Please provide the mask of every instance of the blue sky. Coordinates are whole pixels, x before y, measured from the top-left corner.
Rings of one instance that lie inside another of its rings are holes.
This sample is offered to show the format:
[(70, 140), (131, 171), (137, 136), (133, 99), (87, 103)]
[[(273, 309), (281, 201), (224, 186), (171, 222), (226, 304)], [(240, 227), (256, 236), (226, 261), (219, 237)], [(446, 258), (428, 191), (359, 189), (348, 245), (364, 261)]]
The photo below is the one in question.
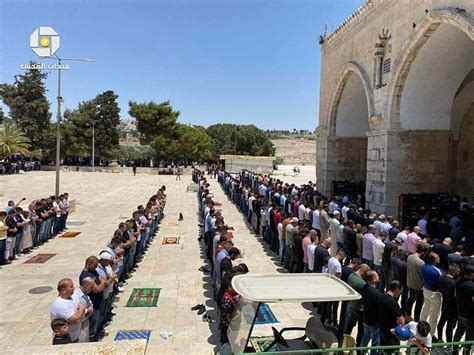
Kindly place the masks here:
[[(111, 89), (118, 94), (122, 118), (128, 118), (128, 100), (140, 102), (170, 100), (174, 108), (181, 111), (180, 122), (204, 125), (225, 122), (244, 124), (252, 123), (264, 129), (313, 129), (317, 126), (319, 97), (320, 50), (317, 38), (323, 31), (325, 23), (331, 31), (361, 4), (361, 0), (230, 0), (104, 1), (48, 1), (0, 0), (0, 82), (13, 82), (13, 76), (21, 71), (20, 65), (36, 57), (29, 47), (29, 36), (38, 26), (51, 26), (61, 35), (61, 47), (57, 53), (61, 56), (91, 58), (95, 60), (95, 64), (69, 63), (71, 69), (62, 75), (62, 94), (67, 108), (75, 108), (78, 102), (92, 98), (100, 92)], [(48, 98), (52, 102), (51, 111), (56, 112), (57, 73), (52, 71), (47, 81)]]

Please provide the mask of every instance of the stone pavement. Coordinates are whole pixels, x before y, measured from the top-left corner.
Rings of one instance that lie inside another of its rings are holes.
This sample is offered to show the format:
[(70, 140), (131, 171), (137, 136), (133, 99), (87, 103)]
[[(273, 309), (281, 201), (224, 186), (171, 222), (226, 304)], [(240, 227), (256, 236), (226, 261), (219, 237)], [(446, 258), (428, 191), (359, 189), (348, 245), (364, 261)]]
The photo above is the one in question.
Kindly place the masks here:
[[(272, 274), (286, 271), (280, 265), (278, 261), (278, 257), (267, 247), (260, 237), (256, 237), (253, 230), (247, 222), (246, 218), (230, 200), (224, 192), (217, 180), (207, 179), (211, 186), (210, 191), (214, 194), (214, 199), (222, 204), (215, 209), (221, 209), (226, 224), (230, 226), (234, 227), (234, 245), (242, 251), (245, 256), (241, 259), (236, 260), (236, 264), (243, 262), (247, 264), (250, 273), (257, 274)], [(272, 336), (271, 326), (275, 326), (278, 330), (285, 327), (305, 327), (306, 323), (310, 316), (315, 314), (311, 304), (291, 303), (280, 303), (270, 304), (270, 308), (280, 323), (256, 325), (253, 331), (253, 336)], [(290, 332), (285, 332), (285, 336), (291, 339), (294, 336), (302, 336), (301, 332), (294, 333)]]
[[(203, 263), (203, 249), (196, 240), (198, 236), (198, 206), (196, 193), (185, 190), (192, 180), (189, 175), (183, 176), (181, 181), (175, 181), (175, 176), (163, 176), (97, 173), (66, 172), (61, 175), (61, 191), (67, 191), (76, 202), (76, 211), (70, 215), (69, 222), (81, 222), (69, 228), (82, 233), (74, 239), (52, 239), (28, 256), (0, 269), (0, 344), (3, 353), (53, 354), (78, 353), (143, 353), (156, 354), (211, 354), (218, 345), (219, 334), (216, 323), (204, 323), (199, 315), (189, 309), (196, 304), (205, 302), (213, 319), (217, 317), (210, 287), (210, 276), (197, 270)], [(144, 259), (121, 295), (113, 322), (107, 328), (109, 335), (99, 344), (71, 344), (60, 347), (52, 347), (49, 314), (49, 308), (56, 294), (56, 286), (59, 279), (69, 276), (76, 284), (85, 260), (89, 255), (97, 255), (111, 238), (119, 222), (129, 217), (138, 204), (143, 204), (164, 183), (167, 187), (167, 204), (160, 228)], [(211, 181), (211, 187), (216, 199), (223, 204), (221, 208), (227, 224), (233, 226), (236, 244), (244, 253), (244, 260), (252, 273), (273, 273), (281, 271), (270, 253), (247, 226), (244, 217), (228, 199), (216, 181)], [(54, 188), (54, 172), (31, 172), (18, 175), (0, 176), (0, 206), (4, 207), (10, 198), (16, 201), (25, 196), (28, 201), (51, 194)], [(301, 304), (281, 304), (271, 304), (271, 309), (279, 321), (275, 326), (279, 328), (286, 326), (304, 326), (312, 308), (305, 309)], [(162, 288), (157, 308), (128, 308), (124, 306), (134, 288)], [(117, 330), (146, 329), (153, 331), (147, 345), (142, 341), (113, 341)], [(23, 264), (28, 258), (39, 253), (56, 253), (54, 257), (42, 264)], [(271, 325), (256, 325), (254, 335), (271, 335)], [(162, 245), (163, 237), (180, 237), (180, 245)], [(52, 287), (49, 292), (42, 294), (30, 294), (28, 290), (40, 286)], [(164, 341), (158, 334), (162, 331), (171, 331), (175, 335)], [(181, 211), (184, 217), (183, 222), (178, 222), (178, 216)]]
[[(66, 351), (74, 353), (93, 348), (90, 344), (85, 348), (81, 345), (67, 345), (64, 350), (57, 347), (47, 347), (51, 342), (51, 330), (49, 324), (49, 308), (56, 294), (56, 286), (59, 279), (69, 276), (76, 284), (86, 258), (90, 255), (97, 255), (111, 238), (119, 222), (129, 217), (137, 205), (146, 203), (149, 197), (164, 183), (167, 187), (168, 201), (163, 222), (155, 240), (137, 271), (129, 281), (115, 311), (117, 315), (108, 330), (111, 334), (95, 347), (97, 352), (106, 347), (110, 351), (112, 344), (105, 346), (103, 342), (112, 342), (117, 329), (151, 329), (152, 333), (148, 345), (151, 353), (211, 353), (212, 334), (208, 326), (189, 310), (192, 305), (203, 302), (203, 275), (198, 269), (201, 263), (200, 252), (196, 240), (198, 232), (197, 219), (197, 199), (195, 193), (185, 191), (191, 180), (189, 176), (183, 177), (183, 181), (176, 182), (173, 176), (92, 173), (62, 172), (61, 191), (66, 191), (77, 201), (76, 211), (70, 215), (69, 221), (85, 223), (69, 228), (82, 233), (74, 239), (53, 239), (33, 252), (31, 256), (41, 253), (56, 253), (54, 257), (43, 264), (23, 264), (29, 256), (22, 256), (20, 260), (0, 269), (0, 344), (3, 353), (62, 353)], [(4, 207), (10, 198), (16, 201), (25, 196), (28, 201), (52, 194), (54, 187), (54, 172), (32, 172), (18, 175), (0, 176), (0, 206)], [(163, 289), (157, 308), (124, 308), (133, 287), (159, 287)], [(178, 236), (182, 238), (179, 246), (161, 244), (163, 236)], [(51, 291), (39, 295), (30, 294), (28, 290), (40, 286), (52, 287)], [(159, 331), (170, 330), (175, 334), (170, 340), (164, 341), (159, 337)], [(178, 224), (178, 213), (183, 211), (184, 221)]]

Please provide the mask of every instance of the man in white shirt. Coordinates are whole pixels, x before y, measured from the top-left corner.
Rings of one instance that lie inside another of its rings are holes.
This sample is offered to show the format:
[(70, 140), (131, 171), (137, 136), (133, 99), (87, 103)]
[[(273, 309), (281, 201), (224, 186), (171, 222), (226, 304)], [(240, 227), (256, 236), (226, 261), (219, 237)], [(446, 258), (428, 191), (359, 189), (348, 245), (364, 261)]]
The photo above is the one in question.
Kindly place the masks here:
[(301, 198), (300, 200), (300, 204), (298, 208), (298, 217), (299, 221), (304, 221), (304, 217), (306, 209), (305, 205), (304, 207), (304, 202)]
[(69, 327), (69, 335), (72, 342), (78, 342), (79, 340), (81, 328), (81, 319), (87, 314), (87, 310), (83, 305), (72, 298), (74, 291), (74, 286), (72, 280), (68, 278), (66, 278), (59, 281), (57, 288), (58, 294), (51, 307), (50, 312), (50, 316), (51, 320), (61, 318), (67, 320)]
[(315, 250), (317, 246), (318, 242), (318, 238), (317, 240), (313, 235), (310, 235), (311, 244), (307, 246), (308, 269), (308, 271), (309, 273), (314, 272), (314, 266)]
[(283, 225), (281, 221), (277, 226), (278, 235), (279, 245), (279, 254), (280, 262), (283, 263), (284, 261), (283, 248), (284, 250), (283, 232)]
[[(341, 279), (342, 271), (342, 262), (346, 257), (346, 253), (343, 249), (339, 249), (336, 255), (330, 258), (328, 262), (326, 271), (327, 273)], [(323, 304), (323, 311), (321, 317), (321, 321), (324, 325), (325, 320), (327, 319), (329, 325), (337, 326), (337, 321), (338, 301), (334, 301), (332, 302), (327, 302)]]
[(334, 213), (337, 209), (338, 211), (338, 205), (336, 201), (336, 198), (333, 198), (331, 202), (329, 204), (328, 208), (329, 208), (328, 212), (330, 213)]
[(96, 271), (100, 278), (106, 279), (106, 286), (103, 291), (103, 303), (100, 308), (101, 312), (101, 319), (105, 319), (106, 317), (111, 318), (110, 313), (113, 300), (113, 288), (116, 281), (117, 283), (117, 276), (112, 270), (111, 265), (113, 261), (113, 256), (109, 252), (103, 251), (99, 256), (99, 262)]
[(320, 211), (321, 209), (318, 205), (312, 213), (312, 228), (316, 230), (319, 238), (321, 237), (320, 224)]
[(383, 231), (372, 241), (372, 247), (374, 259), (374, 271), (376, 271), (381, 281), (379, 284), (379, 290), (383, 293), (385, 287), (383, 275), (382, 261), (385, 244), (384, 242), (387, 236), (387, 233)]
[(250, 193), (248, 200), (249, 210), (249, 212), (247, 218), (250, 223), (252, 219), (253, 209), (253, 201), (257, 200), (256, 199), (253, 193)]
[(373, 258), (374, 260), (372, 243), (375, 238), (374, 234), (376, 229), (374, 225), (370, 225), (369, 224), (367, 233), (363, 235), (363, 245), (362, 254), (363, 262), (368, 264), (371, 267), (373, 267)]
[(347, 204), (343, 204), (345, 205), (343, 206), (341, 211), (344, 223), (345, 222), (349, 221), (348, 220), (348, 218), (347, 213), (350, 209)]
[(337, 250), (338, 249), (337, 242), (338, 229), (340, 224), (339, 219), (339, 213), (338, 211), (334, 211), (333, 218), (330, 219), (330, 222), (329, 235), (332, 243), (330, 251), (329, 251), (331, 256), (336, 256)]
[(92, 314), (94, 309), (91, 301), (88, 295), (94, 287), (95, 283), (94, 279), (90, 277), (85, 277), (81, 283), (80, 288), (75, 289), (72, 299), (77, 302), (83, 305), (86, 310), (86, 314), (81, 320), (80, 326), (81, 326), (80, 334), (79, 338), (79, 342), (89, 342), (89, 318)]

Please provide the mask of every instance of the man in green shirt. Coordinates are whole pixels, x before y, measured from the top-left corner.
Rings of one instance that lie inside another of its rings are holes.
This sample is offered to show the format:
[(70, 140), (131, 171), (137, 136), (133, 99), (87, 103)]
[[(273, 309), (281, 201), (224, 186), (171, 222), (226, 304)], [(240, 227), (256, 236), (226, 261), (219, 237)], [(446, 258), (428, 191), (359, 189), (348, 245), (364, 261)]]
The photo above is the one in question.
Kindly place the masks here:
[[(351, 301), (349, 304), (346, 315), (344, 331), (344, 334), (351, 334), (354, 327), (357, 322), (358, 328), (356, 342), (358, 347), (360, 345), (364, 330), (362, 314), (363, 314), (363, 303), (362, 298), (355, 301)], [(362, 296), (367, 285), (363, 277), (371, 268), (366, 264), (362, 264), (348, 277), (348, 284), (356, 291)]]

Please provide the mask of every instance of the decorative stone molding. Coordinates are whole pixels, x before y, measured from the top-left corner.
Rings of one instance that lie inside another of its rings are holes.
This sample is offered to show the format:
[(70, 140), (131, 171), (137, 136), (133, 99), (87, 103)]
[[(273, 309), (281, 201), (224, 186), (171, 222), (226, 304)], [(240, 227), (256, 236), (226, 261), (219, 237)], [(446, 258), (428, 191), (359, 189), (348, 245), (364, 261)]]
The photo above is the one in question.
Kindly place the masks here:
[(338, 26), (329, 35), (325, 35), (325, 43), (329, 43), (334, 40), (342, 33), (346, 31), (355, 24), (359, 22), (361, 18), (365, 17), (369, 11), (374, 8), (384, 0), (367, 0), (360, 6), (350, 15)]

